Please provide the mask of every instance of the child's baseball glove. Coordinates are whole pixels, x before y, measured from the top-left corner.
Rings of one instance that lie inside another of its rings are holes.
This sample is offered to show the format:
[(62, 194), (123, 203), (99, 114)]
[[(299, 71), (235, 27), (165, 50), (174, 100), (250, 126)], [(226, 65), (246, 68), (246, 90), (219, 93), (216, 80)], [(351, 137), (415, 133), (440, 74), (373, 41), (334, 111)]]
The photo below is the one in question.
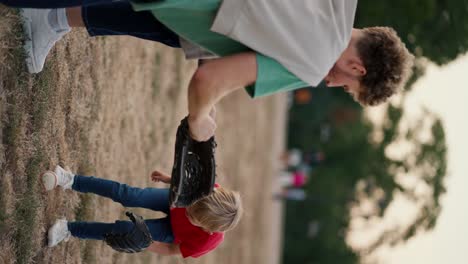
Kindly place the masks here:
[(104, 235), (104, 241), (111, 247), (115, 250), (120, 252), (129, 253), (135, 253), (140, 252), (149, 247), (152, 242), (152, 238), (148, 228), (144, 221), (142, 217), (134, 214), (130, 212), (126, 212), (126, 214), (131, 220), (134, 224), (134, 228), (130, 232), (124, 233), (110, 233)]
[(216, 174), (215, 153), (215, 149), (217, 145), (213, 136), (207, 141), (199, 142), (191, 138), (189, 131), (188, 120), (186, 116), (181, 122), (178, 128), (176, 136), (174, 165), (173, 166), (169, 196), (170, 205), (174, 207), (186, 207), (201, 198), (211, 193), (214, 187)]

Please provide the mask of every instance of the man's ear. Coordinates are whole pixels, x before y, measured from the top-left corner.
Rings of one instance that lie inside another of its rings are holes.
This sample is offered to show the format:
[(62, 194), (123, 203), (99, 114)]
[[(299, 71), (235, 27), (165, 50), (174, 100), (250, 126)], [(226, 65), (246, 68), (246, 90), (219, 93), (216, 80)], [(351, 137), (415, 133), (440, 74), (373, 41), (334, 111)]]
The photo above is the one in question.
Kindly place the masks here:
[(351, 63), (351, 68), (354, 74), (358, 76), (362, 76), (366, 75), (367, 71), (363, 64), (360, 62), (355, 61)]
[(351, 66), (353, 73), (354, 74), (358, 76), (365, 76), (367, 72), (367, 71), (363, 64), (359, 62), (352, 62)]

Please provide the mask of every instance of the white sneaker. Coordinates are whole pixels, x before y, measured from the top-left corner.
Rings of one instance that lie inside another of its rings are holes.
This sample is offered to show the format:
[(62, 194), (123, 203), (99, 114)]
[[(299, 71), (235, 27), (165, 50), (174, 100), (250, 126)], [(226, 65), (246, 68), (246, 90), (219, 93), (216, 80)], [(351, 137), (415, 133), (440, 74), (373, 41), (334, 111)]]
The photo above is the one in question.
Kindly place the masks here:
[(64, 189), (71, 189), (72, 186), (74, 181), (74, 177), (75, 175), (69, 171), (68, 171), (57, 165), (54, 172), (52, 171), (48, 171), (44, 172), (41, 176), (42, 183), (45, 189), (45, 190), (49, 191), (57, 187), (57, 186), (61, 186)]
[(26, 39), (24, 45), (24, 49), (26, 53), (26, 62), (29, 73), (37, 73), (43, 70), (46, 57), (56, 42), (61, 39), (64, 35), (70, 31), (70, 29), (57, 32), (49, 25), (48, 15), (51, 9), (21, 9), (20, 13), (23, 21), (23, 28)]
[(48, 245), (49, 247), (53, 247), (55, 246), (63, 240), (68, 241), (71, 235), (70, 231), (68, 230), (67, 221), (64, 219), (60, 219), (55, 222), (55, 224), (49, 229), (48, 234)]

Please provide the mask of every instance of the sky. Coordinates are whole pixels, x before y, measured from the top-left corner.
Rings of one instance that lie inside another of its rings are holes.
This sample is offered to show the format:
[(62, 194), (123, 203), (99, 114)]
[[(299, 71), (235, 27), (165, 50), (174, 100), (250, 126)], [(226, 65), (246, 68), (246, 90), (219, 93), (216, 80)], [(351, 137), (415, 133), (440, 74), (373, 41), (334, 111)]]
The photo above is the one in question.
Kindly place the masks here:
[[(442, 210), (435, 228), (431, 231), (415, 237), (403, 244), (393, 248), (384, 248), (379, 250), (376, 255), (379, 264), (438, 264), (442, 263), (459, 264), (468, 264), (468, 53), (447, 65), (440, 67), (430, 64), (425, 75), (417, 81), (406, 101), (405, 110), (418, 114), (423, 106), (440, 116), (445, 128), (448, 151), (448, 174), (445, 180), (447, 192), (442, 198)], [(409, 211), (403, 206), (396, 206), (393, 210), (402, 217)]]

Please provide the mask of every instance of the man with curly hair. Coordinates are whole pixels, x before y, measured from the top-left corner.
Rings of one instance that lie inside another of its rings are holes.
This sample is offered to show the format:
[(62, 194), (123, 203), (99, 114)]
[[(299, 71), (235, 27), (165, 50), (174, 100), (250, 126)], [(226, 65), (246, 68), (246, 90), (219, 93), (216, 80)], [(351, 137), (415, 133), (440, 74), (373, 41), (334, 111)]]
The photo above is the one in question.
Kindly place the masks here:
[(394, 30), (388, 27), (372, 27), (361, 29), (353, 29), (351, 39), (348, 46), (334, 65), (325, 78), (327, 86), (342, 87), (357, 101), (364, 106), (374, 106), (382, 103), (402, 89), (410, 76), (414, 58), (409, 52)]
[(41, 71), (46, 57), (54, 44), (74, 27), (85, 27), (91, 36), (114, 35), (128, 35), (160, 42), (171, 47), (182, 48), (188, 58), (203, 58), (206, 54), (217, 57), (201, 65), (194, 74), (189, 85), (189, 121), (190, 131), (194, 139), (205, 141), (213, 135), (216, 125), (210, 114), (218, 100), (242, 87), (254, 98), (279, 92), (317, 85), (324, 80), (327, 85), (342, 87), (363, 105), (376, 105), (385, 101), (402, 87), (408, 78), (413, 58), (393, 29), (385, 27), (354, 29), (353, 24), (358, 0), (324, 0), (308, 1), (262, 0), (199, 0), (195, 1), (177, 0), (45, 0), (0, 0), (0, 2), (11, 6), (37, 8), (56, 8), (52, 9), (26, 9), (22, 11), (27, 38), (26, 47), (28, 70), (33, 73)]

